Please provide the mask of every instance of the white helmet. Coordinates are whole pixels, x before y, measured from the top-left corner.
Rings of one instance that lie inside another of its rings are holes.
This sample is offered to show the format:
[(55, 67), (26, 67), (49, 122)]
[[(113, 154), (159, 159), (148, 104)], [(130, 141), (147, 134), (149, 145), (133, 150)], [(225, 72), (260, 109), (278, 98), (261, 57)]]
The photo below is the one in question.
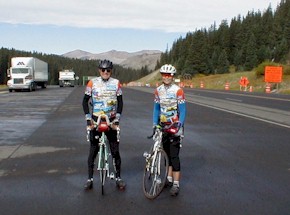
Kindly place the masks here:
[(168, 73), (172, 74), (172, 77), (176, 72), (176, 71), (175, 67), (169, 64), (166, 64), (162, 66), (160, 70), (160, 73)]

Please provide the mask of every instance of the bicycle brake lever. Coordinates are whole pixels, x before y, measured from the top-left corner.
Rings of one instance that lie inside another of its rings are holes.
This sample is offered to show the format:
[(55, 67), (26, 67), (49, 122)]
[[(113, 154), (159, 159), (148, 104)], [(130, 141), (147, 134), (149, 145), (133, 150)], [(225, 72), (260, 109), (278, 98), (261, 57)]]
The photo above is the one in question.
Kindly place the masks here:
[(154, 134), (150, 136), (147, 136), (147, 139), (152, 139), (154, 135)]
[(148, 139), (152, 139), (155, 134), (157, 128), (155, 127), (153, 127), (153, 132), (151, 136), (147, 136)]
[(115, 125), (119, 125), (119, 121), (115, 121), (114, 123)]

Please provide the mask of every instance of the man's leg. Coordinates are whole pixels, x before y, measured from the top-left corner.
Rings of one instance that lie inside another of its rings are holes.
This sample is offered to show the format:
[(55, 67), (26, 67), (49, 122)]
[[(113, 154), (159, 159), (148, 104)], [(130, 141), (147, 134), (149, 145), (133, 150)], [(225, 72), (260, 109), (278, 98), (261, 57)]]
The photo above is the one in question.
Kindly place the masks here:
[(88, 166), (88, 179), (84, 186), (85, 190), (92, 189), (93, 185), (93, 178), (94, 166), (94, 162), (98, 152), (99, 148), (99, 144), (98, 139), (95, 138), (96, 134), (97, 136), (96, 132), (91, 131), (90, 134), (90, 147), (89, 154), (87, 162)]

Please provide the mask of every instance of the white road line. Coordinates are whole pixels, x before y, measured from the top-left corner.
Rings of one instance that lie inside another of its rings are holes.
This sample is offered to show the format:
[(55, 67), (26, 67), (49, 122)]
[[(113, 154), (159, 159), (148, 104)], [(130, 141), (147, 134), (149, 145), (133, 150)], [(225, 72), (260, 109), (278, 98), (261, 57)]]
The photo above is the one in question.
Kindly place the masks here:
[(287, 125), (280, 123), (269, 120), (264, 119), (257, 117), (241, 113), (225, 109), (217, 107), (216, 107), (209, 105), (196, 102), (190, 101), (188, 102), (196, 104), (198, 105), (207, 107), (218, 110), (226, 112), (237, 115), (253, 119), (268, 123), (276, 125), (287, 128), (290, 128), (290, 126), (288, 125)]
[(238, 102), (242, 102), (242, 100), (229, 98), (226, 98), (226, 100), (228, 100)]

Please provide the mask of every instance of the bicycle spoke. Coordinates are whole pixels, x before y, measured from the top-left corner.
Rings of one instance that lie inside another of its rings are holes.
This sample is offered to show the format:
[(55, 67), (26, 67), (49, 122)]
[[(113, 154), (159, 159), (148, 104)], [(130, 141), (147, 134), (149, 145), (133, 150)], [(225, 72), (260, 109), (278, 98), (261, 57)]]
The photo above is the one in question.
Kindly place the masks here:
[(105, 154), (104, 156), (105, 151), (104, 146), (100, 146), (99, 157), (98, 168), (100, 176), (101, 188), (102, 195), (104, 195), (104, 186), (106, 177), (105, 162)]
[(104, 195), (104, 188), (105, 182), (107, 175), (106, 176), (107, 172), (106, 170), (104, 170), (100, 171), (100, 172), (102, 176), (101, 175), (102, 179), (102, 182), (101, 180), (102, 186), (102, 195)]
[[(168, 158), (165, 152), (161, 148), (156, 155), (156, 158), (154, 163), (146, 164), (146, 166), (144, 170), (143, 183), (143, 189), (144, 193), (147, 198), (152, 199), (156, 198), (162, 191), (164, 187), (168, 171)], [(152, 162), (152, 160), (151, 160), (147, 162)]]

